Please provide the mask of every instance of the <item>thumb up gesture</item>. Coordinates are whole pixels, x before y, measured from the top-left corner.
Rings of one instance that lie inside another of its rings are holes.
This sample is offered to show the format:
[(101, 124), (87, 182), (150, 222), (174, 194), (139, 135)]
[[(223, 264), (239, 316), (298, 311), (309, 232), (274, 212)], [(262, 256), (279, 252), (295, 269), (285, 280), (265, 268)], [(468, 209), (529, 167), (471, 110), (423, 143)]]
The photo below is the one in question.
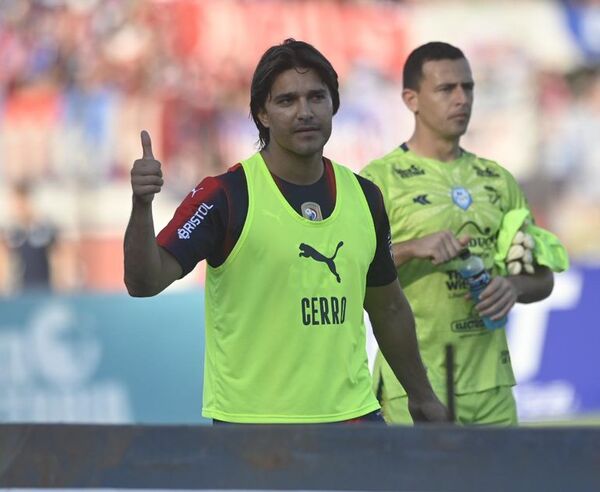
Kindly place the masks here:
[(163, 183), (161, 165), (153, 156), (151, 139), (149, 133), (144, 130), (141, 133), (141, 142), (143, 154), (141, 159), (137, 159), (134, 163), (131, 172), (131, 182), (134, 198), (144, 203), (151, 203), (156, 193), (160, 192)]

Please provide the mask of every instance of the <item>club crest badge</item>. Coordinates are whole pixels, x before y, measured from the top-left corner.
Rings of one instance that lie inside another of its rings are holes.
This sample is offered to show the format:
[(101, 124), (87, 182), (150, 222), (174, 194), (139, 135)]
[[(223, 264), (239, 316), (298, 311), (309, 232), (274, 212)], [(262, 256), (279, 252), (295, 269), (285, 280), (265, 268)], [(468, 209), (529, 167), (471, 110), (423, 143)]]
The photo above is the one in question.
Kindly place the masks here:
[(453, 202), (459, 207), (464, 210), (467, 210), (472, 203), (472, 198), (469, 192), (466, 188), (462, 187), (454, 187), (451, 194)]
[(314, 202), (306, 202), (301, 205), (301, 208), (303, 217), (309, 220), (314, 221), (319, 221), (323, 220), (323, 218), (320, 206)]

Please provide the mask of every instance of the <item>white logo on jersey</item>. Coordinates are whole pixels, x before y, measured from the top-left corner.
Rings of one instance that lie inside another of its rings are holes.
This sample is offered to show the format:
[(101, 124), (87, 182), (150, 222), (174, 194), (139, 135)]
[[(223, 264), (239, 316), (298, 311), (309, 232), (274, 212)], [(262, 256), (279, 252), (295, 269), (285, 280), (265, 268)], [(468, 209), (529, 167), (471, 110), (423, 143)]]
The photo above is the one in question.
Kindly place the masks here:
[(302, 215), (309, 220), (314, 221), (319, 221), (323, 220), (322, 212), (319, 204), (314, 202), (306, 202), (301, 205)]
[(472, 203), (472, 198), (469, 192), (466, 188), (462, 187), (453, 187), (451, 194), (453, 202), (463, 210), (467, 210)]
[(202, 203), (197, 210), (188, 220), (182, 227), (177, 230), (178, 235), (179, 239), (186, 240), (190, 238), (193, 231), (202, 223), (209, 212), (215, 205), (209, 205), (205, 203)]

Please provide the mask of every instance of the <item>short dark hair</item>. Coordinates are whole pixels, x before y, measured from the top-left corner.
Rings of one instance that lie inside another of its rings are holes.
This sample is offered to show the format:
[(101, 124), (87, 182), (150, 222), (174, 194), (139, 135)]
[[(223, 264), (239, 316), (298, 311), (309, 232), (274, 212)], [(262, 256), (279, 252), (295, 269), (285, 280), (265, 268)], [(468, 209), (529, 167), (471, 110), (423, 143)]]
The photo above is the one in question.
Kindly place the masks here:
[(338, 76), (332, 65), (318, 50), (308, 43), (288, 38), (282, 44), (273, 46), (266, 51), (261, 58), (254, 72), (251, 85), (250, 110), (251, 116), (259, 131), (259, 147), (263, 150), (270, 142), (270, 131), (259, 121), (258, 114), (264, 106), (276, 77), (286, 70), (294, 68), (314, 69), (328, 88), (332, 99), (334, 115), (337, 111), (340, 103), (339, 99)]
[(403, 70), (403, 88), (407, 89), (418, 90), (423, 76), (422, 68), (426, 61), (430, 61), (449, 60), (466, 59), (465, 55), (460, 49), (445, 42), (429, 42), (414, 49), (409, 55), (405, 63)]

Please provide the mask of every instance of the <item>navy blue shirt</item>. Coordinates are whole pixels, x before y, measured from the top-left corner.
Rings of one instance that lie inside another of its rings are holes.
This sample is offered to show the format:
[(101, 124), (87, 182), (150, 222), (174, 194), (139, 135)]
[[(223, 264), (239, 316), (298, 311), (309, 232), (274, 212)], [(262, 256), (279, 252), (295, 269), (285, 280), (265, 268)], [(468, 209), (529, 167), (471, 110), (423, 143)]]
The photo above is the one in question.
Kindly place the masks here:
[[(158, 235), (158, 243), (173, 255), (182, 267), (184, 275), (190, 272), (198, 262), (204, 259), (214, 268), (223, 264), (235, 245), (242, 231), (248, 208), (248, 194), (245, 175), (241, 164), (236, 164), (225, 173), (217, 176), (205, 178), (188, 194), (176, 211), (170, 222)], [(374, 183), (360, 176), (355, 175), (366, 197), (376, 230), (377, 243), (375, 255), (367, 275), (367, 285), (373, 287), (386, 285), (394, 281), (397, 275), (390, 252), (391, 239), (389, 222), (380, 190)], [(324, 158), (324, 173), (318, 181), (310, 185), (295, 185), (272, 175), (283, 195), (294, 209), (302, 216), (301, 205), (309, 201), (319, 204), (324, 219), (334, 211), (336, 193), (335, 176), (331, 162)], [(187, 236), (186, 240), (180, 240), (180, 235)]]
[(51, 284), (50, 253), (56, 242), (57, 232), (56, 228), (49, 224), (37, 222), (27, 225), (16, 225), (4, 231), (4, 240), (8, 248), (12, 251), (18, 264), (19, 288), (26, 290), (45, 289), (50, 290)]

